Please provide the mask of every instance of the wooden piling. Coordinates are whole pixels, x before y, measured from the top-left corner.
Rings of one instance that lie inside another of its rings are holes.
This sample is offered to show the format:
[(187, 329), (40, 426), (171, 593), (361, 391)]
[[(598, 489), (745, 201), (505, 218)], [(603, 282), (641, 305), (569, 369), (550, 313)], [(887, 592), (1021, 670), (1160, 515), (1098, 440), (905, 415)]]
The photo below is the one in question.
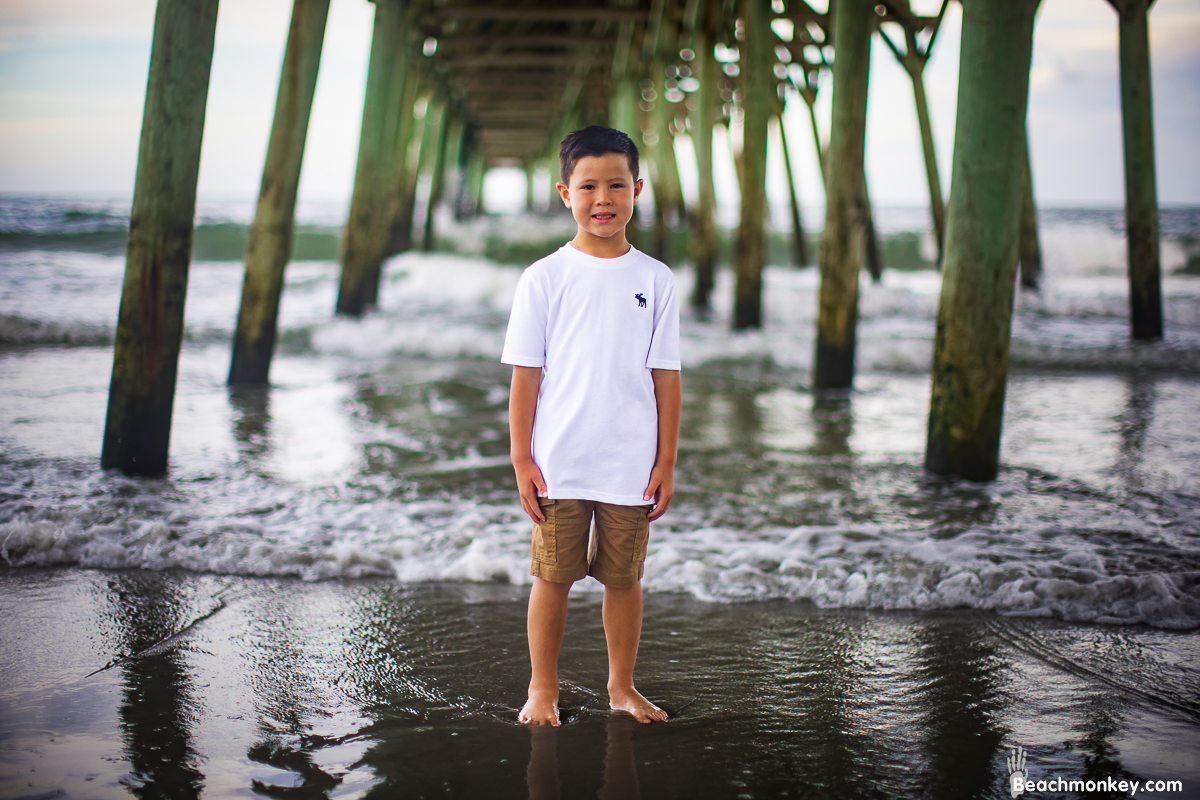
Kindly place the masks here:
[[(686, 222), (686, 209), (682, 193), (682, 187), (678, 171), (678, 165), (674, 147), (674, 133), (672, 126), (674, 119), (673, 105), (666, 98), (664, 85), (663, 90), (659, 95), (655, 105), (655, 128), (659, 136), (657, 144), (653, 150), (664, 191), (664, 210), (668, 227), (674, 229)], [(660, 84), (666, 83), (660, 77)]]
[(909, 0), (889, 0), (885, 4), (899, 19), (905, 33), (905, 51), (901, 52), (884, 31), (879, 31), (883, 40), (909, 75), (912, 84), (925, 165), (934, 235), (937, 245), (939, 270), (943, 260), (943, 249), (945, 230), (945, 206), (942, 193), (927, 99), (923, 79), (923, 71), (929, 59), (949, 1), (943, 0), (941, 7), (929, 37), (922, 48), (917, 39), (918, 27), (912, 13)]
[(745, 41), (740, 47), (740, 85), (743, 98), (743, 127), (741, 205), (735, 259), (736, 282), (733, 315), (733, 329), (761, 328), (762, 320), (762, 272), (765, 261), (764, 229), (767, 213), (765, 182), (769, 119), (773, 114), (777, 98), (776, 79), (773, 72), (775, 35), (770, 26), (771, 8), (767, 0), (749, 0), (745, 5)]
[(692, 138), (697, 161), (698, 189), (696, 204), (691, 210), (689, 241), (695, 272), (695, 281), (691, 299), (692, 307), (699, 309), (708, 309), (715, 279), (716, 241), (715, 210), (715, 188), (713, 178), (713, 126), (718, 112), (719, 98), (716, 80), (718, 69), (714, 53), (718, 6), (715, 0), (705, 0), (697, 27), (693, 66), (699, 81), (692, 121)]
[(218, 0), (159, 0), (156, 13), (124, 275), (101, 460), (102, 468), (115, 468), (131, 474), (154, 476), (166, 473), (174, 395), (193, 232), (198, 171), (218, 7)]
[(297, 191), (320, 59), (330, 0), (295, 0), (281, 74), (274, 120), (269, 141), (258, 203), (247, 246), (241, 303), (233, 345), (228, 384), (233, 385), (263, 385), (267, 383), (276, 338), (278, 310), (286, 266), (291, 252)]
[(859, 274), (864, 264), (869, 225), (864, 176), (865, 131), (871, 33), (875, 13), (873, 0), (838, 0), (834, 28), (835, 61), (834, 66), (831, 131), (826, 162), (826, 217), (820, 256), (821, 283), (819, 292), (814, 386), (819, 389), (847, 388), (852, 386), (855, 356)]
[(873, 207), (870, 200), (869, 189), (864, 171), (862, 178), (862, 198), (865, 205), (866, 223), (865, 257), (868, 270), (874, 284), (882, 284), (882, 274), (884, 267), (884, 257), (873, 215)]
[(912, 76), (912, 80), (925, 165), (931, 212), (937, 248), (939, 269), (944, 259), (945, 221), (945, 203), (943, 198), (930, 118), (923, 80), (923, 72), (914, 72)]
[(525, 211), (530, 214), (534, 209), (534, 196), (535, 166), (532, 159), (526, 159), (523, 165), (526, 178), (525, 207)]
[(418, 159), (409, 155), (414, 148), (414, 139), (419, 144), (423, 122), (415, 119), (413, 110), (421, 87), (421, 78), (416, 69), (409, 69), (405, 77), (405, 88), (400, 104), (396, 143), (395, 166), (388, 199), (389, 207), (388, 215), (390, 228), (384, 258), (409, 250), (412, 244), (412, 228), (416, 181), (419, 168)]
[(792, 258), (794, 267), (799, 268), (808, 264), (808, 254), (802, 222), (800, 205), (791, 162), (789, 148), (783, 120), (782, 106), (779, 106), (777, 115), (783, 161), (787, 180), (793, 236), (792, 245)]
[(382, 264), (390, 233), (389, 190), (393, 183), (396, 164), (396, 144), (405, 73), (408, 66), (408, 15), (401, 0), (375, 0), (376, 9), (369, 62), (357, 165), (349, 216), (343, 236), (341, 257), (342, 271), (336, 310), (339, 315), (360, 316), (377, 302)]
[(1038, 229), (1037, 209), (1033, 191), (1030, 154), (1027, 135), (1023, 159), (1022, 201), (1020, 222), (1019, 261), (1019, 281), (1023, 288), (1036, 290), (1039, 286), (1042, 270), (1042, 262)]
[(1158, 339), (1163, 335), (1158, 214), (1148, 22), (1148, 12), (1153, 0), (1109, 0), (1119, 14), (1119, 49), (1126, 199), (1126, 228), (1130, 290), (1131, 333), (1134, 339)]
[[(438, 121), (436, 133), (431, 149), (430, 162), (430, 188), (426, 206), (422, 244), (422, 251), (431, 253), (435, 248), (435, 210), (441, 199), (450, 124), (450, 108), (444, 100), (439, 105)], [(532, 162), (527, 162), (527, 210), (532, 212), (532, 199), (533, 167)]]
[(958, 104), (942, 288), (939, 305), (932, 372), (932, 388), (925, 467), (935, 473), (982, 481), (992, 480), (997, 475), (1015, 284), (1021, 199), (1023, 148), (1034, 15), (1039, 0), (974, 0), (964, 5), (958, 91)]

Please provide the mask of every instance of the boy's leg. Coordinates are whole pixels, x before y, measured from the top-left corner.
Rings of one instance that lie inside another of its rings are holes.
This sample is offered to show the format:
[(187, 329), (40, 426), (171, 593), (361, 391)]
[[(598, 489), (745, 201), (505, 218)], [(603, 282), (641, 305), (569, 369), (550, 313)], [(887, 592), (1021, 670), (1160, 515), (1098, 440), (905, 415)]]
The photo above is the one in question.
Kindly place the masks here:
[(548, 724), (556, 727), (560, 724), (558, 712), (559, 684), (557, 674), (557, 662), (563, 638), (567, 613), (567, 602), (571, 583), (556, 583), (535, 577), (529, 600), (527, 628), (532, 672), (527, 701), (519, 715), (519, 721), (528, 724)]
[(590, 501), (538, 499), (546, 520), (533, 530), (533, 557), (530, 573), (535, 577), (529, 600), (527, 628), (532, 673), (527, 702), (518, 716), (522, 723), (559, 726), (557, 662), (562, 643), (567, 613), (567, 599), (572, 583), (585, 577), (587, 569), (587, 536), (593, 514)]
[(633, 674), (640, 638), (643, 609), (642, 592), (640, 582), (649, 534), (648, 507), (596, 503), (596, 518), (595, 551), (588, 571), (605, 585), (603, 616), (609, 656), (609, 673), (608, 686), (611, 708), (632, 714), (640, 722), (646, 723), (664, 720), (667, 714), (645, 698), (634, 687)]
[(639, 580), (631, 587), (622, 589), (606, 585), (603, 606), (603, 619), (608, 647), (609, 663), (608, 689), (610, 697), (610, 705), (613, 709), (630, 713), (640, 722), (647, 723), (666, 720), (667, 714), (639, 693), (634, 686), (633, 674), (640, 638), (643, 607), (641, 585)]

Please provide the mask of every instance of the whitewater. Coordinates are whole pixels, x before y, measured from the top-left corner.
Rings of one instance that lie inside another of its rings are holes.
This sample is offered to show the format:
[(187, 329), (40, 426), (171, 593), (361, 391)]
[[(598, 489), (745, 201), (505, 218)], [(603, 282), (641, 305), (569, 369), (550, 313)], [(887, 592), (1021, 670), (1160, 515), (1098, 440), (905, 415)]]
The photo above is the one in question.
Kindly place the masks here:
[[(765, 273), (763, 331), (729, 332), (732, 277), (720, 272), (712, 315), (685, 314), (682, 333), (685, 397), (675, 504), (651, 534), (644, 586), (719, 603), (780, 598), (823, 608), (912, 609), (971, 608), (1006, 615), (1175, 629), (1200, 628), (1200, 338), (1199, 210), (1164, 211), (1163, 281), (1167, 336), (1158, 344), (1129, 342), (1120, 212), (1072, 209), (1042, 213), (1046, 277), (1040, 293), (1021, 292), (1017, 298), (1000, 478), (989, 485), (935, 479), (922, 470), (932, 337), (941, 278), (931, 267), (886, 271), (879, 286), (863, 276), (856, 391), (845, 397), (819, 397), (809, 391), (817, 270), (772, 266)], [(326, 253), (337, 232), (333, 215), (304, 217), (308, 256), (289, 265), (270, 391), (229, 391), (224, 385), (242, 272), (225, 239), (244, 235), (250, 207), (224, 203), (201, 208), (197, 260), (192, 264), (168, 478), (148, 481), (100, 471), (98, 461), (124, 259), (120, 201), (8, 197), (0, 210), (0, 561), (17, 569), (65, 565), (332, 580), (381, 576), (400, 582), (528, 583), (529, 522), (520, 511), (507, 458), (507, 371), (497, 362), (519, 266), (483, 258), (487, 237), (569, 238), (562, 218), (521, 217), (442, 226), (459, 252), (402, 254), (386, 263), (380, 309), (360, 321), (333, 318), (338, 266)], [(920, 212), (880, 210), (884, 235), (916, 233), (927, 259), (931, 249)], [(690, 291), (690, 271), (675, 269), (682, 295)]]

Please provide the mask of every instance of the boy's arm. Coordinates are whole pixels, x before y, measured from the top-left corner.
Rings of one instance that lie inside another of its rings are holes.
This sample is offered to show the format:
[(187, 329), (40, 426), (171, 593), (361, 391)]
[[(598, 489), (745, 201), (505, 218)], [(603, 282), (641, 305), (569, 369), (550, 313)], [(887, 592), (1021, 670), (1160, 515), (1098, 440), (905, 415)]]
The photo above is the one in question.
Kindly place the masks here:
[(540, 470), (533, 460), (532, 449), (532, 434), (542, 368), (514, 366), (509, 398), (510, 454), (515, 471), (523, 509), (535, 524), (546, 521), (538, 502), (538, 490), (545, 496), (547, 492), (544, 479)]
[(644, 493), (644, 500), (655, 500), (655, 505), (649, 516), (651, 522), (665, 515), (674, 494), (673, 475), (676, 462), (681, 411), (681, 378), (679, 370), (652, 369), (658, 417), (658, 439), (656, 460), (650, 476), (650, 481)]

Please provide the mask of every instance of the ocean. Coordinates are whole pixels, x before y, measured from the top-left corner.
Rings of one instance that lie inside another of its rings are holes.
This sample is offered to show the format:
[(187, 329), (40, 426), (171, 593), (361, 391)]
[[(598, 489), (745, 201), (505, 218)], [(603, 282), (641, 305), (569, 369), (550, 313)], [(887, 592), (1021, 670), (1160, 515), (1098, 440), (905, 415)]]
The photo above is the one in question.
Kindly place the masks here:
[[(920, 663), (953, 684), (955, 669), (930, 665), (963, 653), (983, 665), (999, 651), (1023, 654), (1022, 678), (980, 667), (963, 695), (996, 698), (1027, 689), (1061, 705), (1071, 690), (1026, 682), (1062, 680), (1126, 698), (1149, 717), (1124, 717), (1125, 771), (1173, 770), (1200, 792), (1197, 748), (1179, 743), (1200, 725), (1200, 673), (1194, 658), (1200, 606), (1200, 208), (1162, 210), (1165, 338), (1137, 344), (1128, 340), (1123, 214), (1113, 209), (1045, 209), (1040, 215), (1045, 274), (1040, 291), (1017, 294), (999, 478), (986, 484), (938, 478), (922, 470), (938, 284), (924, 210), (881, 208), (876, 217), (884, 239), (917, 254), (874, 284), (863, 274), (856, 389), (842, 396), (814, 395), (810, 388), (817, 270), (773, 265), (765, 273), (763, 330), (731, 333), (732, 276), (721, 270), (710, 315), (685, 310), (682, 331), (684, 404), (675, 502), (652, 531), (645, 571), (648, 637), (684, 635), (676, 642), (712, 679), (740, 683), (729, 664), (748, 657), (750, 628), (813, 648), (763, 667), (775, 686), (842, 665), (872, 698), (931, 686), (915, 676), (871, 675), (838, 648), (865, 646), (884, 667)], [(444, 740), (465, 715), (507, 730), (523, 690), (520, 600), (528, 577), (529, 521), (521, 512), (507, 457), (508, 370), (497, 362), (519, 266), (495, 258), (502, 240), (520, 254), (571, 236), (564, 217), (523, 216), (439, 223), (440, 241), (457, 252), (405, 253), (386, 263), (379, 309), (360, 320), (334, 318), (338, 204), (301, 206), (296, 259), (288, 268), (271, 388), (233, 391), (224, 386), (241, 284), (240, 254), (253, 205), (245, 201), (200, 203), (167, 477), (148, 481), (99, 470), (99, 457), (124, 259), (128, 198), (0, 197), (0, 563), (7, 604), (5, 664), (34, 647), (24, 616), (49, 624), (63, 599), (171, 585), (183, 608), (137, 646), (103, 633), (116, 617), (92, 604), (93, 645), (46, 643), (78, 671), (147, 658), (208, 659), (223, 646), (204, 616), (242, 596), (242, 634), (269, 618), (285, 626), (320, 613), (327, 633), (340, 625), (327, 603), (388, 603), (440, 611), (413, 629), (425, 649), (422, 689), (399, 672), (373, 677), (371, 700), (338, 684), (312, 714), (327, 721), (317, 743), (311, 721), (264, 740), (310, 753), (359, 741), (337, 785), (367, 763), (360, 790), (404, 784), (364, 745), (392, 741), (365, 709), (396, 701)], [(999, 796), (1005, 731), (1042, 739), (1062, 770), (1086, 770), (1077, 736), (985, 719), (953, 722), (934, 736), (950, 753), (959, 734), (994, 736), (971, 758), (996, 773), (959, 782), (950, 761), (905, 759), (900, 724), (937, 710), (936, 692), (909, 709), (860, 709), (840, 722), (788, 705), (783, 728), (758, 729), (761, 707), (730, 722), (741, 743), (728, 771), (753, 796), (792, 784), (777, 765), (738, 779), (733, 761), (795, 752), (791, 731), (819, 751), (834, 730), (875, 743), (839, 771), (823, 762), (794, 769), (822, 772), (828, 793), (867, 796), (852, 779), (913, 797), (942, 779), (952, 796)], [(663, 689), (665, 707), (690, 720), (697, 755), (719, 683), (689, 695), (687, 666), (655, 639), (638, 667)], [(33, 693), (67, 689), (25, 669), (0, 682), (0, 704), (22, 722), (0, 729), (2, 763), (17, 764), (39, 740)], [(470, 688), (477, 667), (450, 667), (437, 637), (447, 635), (466, 654), (502, 632), (511, 639), (511, 665)], [(204, 765), (216, 750), (192, 742), (196, 775), (249, 792), (258, 763), (244, 741), (225, 766)], [(101, 769), (118, 795), (148, 785), (127, 719), (115, 767)], [(331, 644), (297, 659), (325, 681), (345, 667)], [(600, 586), (587, 579), (575, 591), (580, 614), (596, 629)], [(566, 705), (598, 731), (607, 724), (582, 687)], [(328, 605), (305, 612), (272, 606), (284, 590)], [(270, 705), (261, 674), (254, 690), (260, 718), (287, 719)], [(281, 756), (274, 763), (301, 785), (306, 770)], [(420, 784), (433, 797), (443, 773), (429, 766)], [(775, 688), (729, 688), (744, 704)], [(126, 670), (125, 688), (155, 679)], [(480, 638), (446, 621), (471, 618)], [(690, 291), (690, 270), (677, 268), (680, 292)], [(607, 745), (620, 749), (629, 732), (616, 728)], [(451, 702), (438, 675), (462, 691)], [(194, 788), (194, 774), (172, 778)]]

